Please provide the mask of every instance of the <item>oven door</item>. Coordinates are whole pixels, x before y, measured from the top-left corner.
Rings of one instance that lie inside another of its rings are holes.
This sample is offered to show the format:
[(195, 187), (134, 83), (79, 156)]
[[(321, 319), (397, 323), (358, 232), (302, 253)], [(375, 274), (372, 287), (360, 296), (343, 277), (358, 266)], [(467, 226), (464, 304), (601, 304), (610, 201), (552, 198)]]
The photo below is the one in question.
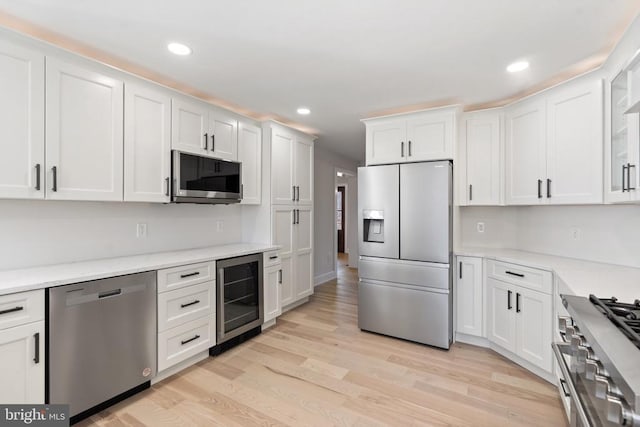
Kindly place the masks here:
[(238, 202), (242, 199), (241, 170), (241, 163), (205, 157), (173, 150), (173, 185), (172, 202), (218, 203), (233, 203)]

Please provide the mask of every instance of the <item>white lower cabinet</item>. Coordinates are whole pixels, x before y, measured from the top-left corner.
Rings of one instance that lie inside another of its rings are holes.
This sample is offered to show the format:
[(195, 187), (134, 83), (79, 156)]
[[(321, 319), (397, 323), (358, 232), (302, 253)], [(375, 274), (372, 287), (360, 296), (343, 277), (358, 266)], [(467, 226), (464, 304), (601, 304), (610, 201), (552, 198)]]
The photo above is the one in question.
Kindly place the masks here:
[(529, 289), (525, 287), (492, 278), (487, 278), (487, 336), (490, 341), (549, 373), (552, 371), (552, 299), (551, 295)]
[(157, 302), (158, 306), (157, 317), (158, 343), (158, 373), (208, 349), (216, 344), (216, 284), (213, 274), (215, 261), (201, 263), (164, 269), (157, 272), (158, 291)]
[(45, 391), (45, 372), (44, 368), (45, 354), (44, 290), (33, 291), (0, 296), (0, 379), (0, 403), (5, 404), (43, 404)]
[(264, 257), (263, 294), (264, 324), (274, 319), (282, 313), (281, 298), (281, 286), (283, 282), (283, 275), (282, 264), (276, 250), (273, 252), (265, 252)]
[(476, 257), (464, 257), (458, 256), (458, 273), (456, 294), (457, 298), (456, 332), (481, 337), (483, 336), (483, 282), (482, 267), (483, 259)]

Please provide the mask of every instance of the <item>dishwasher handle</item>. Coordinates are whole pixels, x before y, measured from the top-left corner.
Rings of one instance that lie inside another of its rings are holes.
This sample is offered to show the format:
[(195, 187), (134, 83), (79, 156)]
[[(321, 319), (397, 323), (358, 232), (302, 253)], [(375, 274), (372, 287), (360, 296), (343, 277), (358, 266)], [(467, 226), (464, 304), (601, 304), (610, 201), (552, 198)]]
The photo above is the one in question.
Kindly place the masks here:
[(121, 295), (122, 293), (122, 289), (120, 288), (117, 289), (99, 293), (98, 296), (99, 299), (115, 296)]

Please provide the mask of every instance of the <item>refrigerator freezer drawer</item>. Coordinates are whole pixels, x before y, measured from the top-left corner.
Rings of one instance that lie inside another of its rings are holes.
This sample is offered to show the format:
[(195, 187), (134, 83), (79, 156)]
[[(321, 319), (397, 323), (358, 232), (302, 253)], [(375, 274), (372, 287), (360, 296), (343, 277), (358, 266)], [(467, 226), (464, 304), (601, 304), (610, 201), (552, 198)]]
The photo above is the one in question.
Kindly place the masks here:
[(392, 284), (386, 285), (377, 284), (361, 280), (359, 284), (358, 320), (360, 329), (448, 349), (452, 338), (452, 305), (451, 294), (412, 289), (396, 286)]
[(359, 261), (358, 272), (361, 279), (399, 283), (428, 288), (433, 288), (445, 290), (450, 290), (450, 268), (449, 264), (441, 264), (368, 257), (361, 256)]

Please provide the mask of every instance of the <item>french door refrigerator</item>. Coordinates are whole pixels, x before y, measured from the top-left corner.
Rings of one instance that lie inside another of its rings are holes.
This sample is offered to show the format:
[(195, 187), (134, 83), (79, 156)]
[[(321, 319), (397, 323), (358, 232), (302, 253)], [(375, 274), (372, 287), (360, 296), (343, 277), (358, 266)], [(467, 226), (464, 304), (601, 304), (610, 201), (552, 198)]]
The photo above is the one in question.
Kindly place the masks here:
[(452, 167), (449, 161), (428, 162), (362, 167), (358, 168), (358, 214), (359, 248), (358, 322), (360, 329), (448, 349), (452, 340), (452, 275), (451, 271), (452, 241)]

